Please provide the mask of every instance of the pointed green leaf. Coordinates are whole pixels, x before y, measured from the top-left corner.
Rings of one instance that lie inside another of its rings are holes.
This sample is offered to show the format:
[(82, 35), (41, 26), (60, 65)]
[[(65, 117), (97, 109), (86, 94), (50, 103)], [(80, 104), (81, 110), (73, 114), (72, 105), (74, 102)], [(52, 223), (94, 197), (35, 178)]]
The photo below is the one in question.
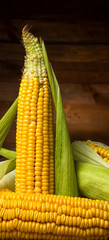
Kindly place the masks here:
[(12, 191), (15, 191), (15, 170), (14, 170), (10, 172), (4, 176), (3, 177), (0, 181), (0, 189), (4, 189), (4, 188), (8, 189)]
[(15, 169), (16, 163), (15, 159), (16, 160), (14, 157), (13, 159), (7, 160), (3, 162), (0, 162), (0, 181), (4, 176), (5, 175)]
[(42, 43), (42, 47), (44, 59), (50, 84), (51, 89), (54, 102), (56, 111), (56, 129), (55, 150), (55, 194), (59, 195), (74, 196), (78, 196), (78, 192), (76, 176), (74, 163), (70, 139), (65, 116), (62, 100), (59, 85), (57, 81), (56, 77), (50, 63), (48, 59), (47, 54), (43, 40)]
[(75, 162), (77, 175), (78, 185), (80, 196), (85, 197), (87, 197), (91, 199), (98, 199), (102, 200), (109, 201), (109, 169), (103, 166), (100, 166), (92, 164), (80, 162)]
[(18, 99), (17, 98), (5, 114), (0, 121), (0, 148), (1, 148), (6, 137), (10, 129), (16, 114), (17, 110)]
[(8, 159), (15, 158), (16, 158), (16, 151), (9, 150), (4, 148), (1, 148), (0, 151), (0, 155)]

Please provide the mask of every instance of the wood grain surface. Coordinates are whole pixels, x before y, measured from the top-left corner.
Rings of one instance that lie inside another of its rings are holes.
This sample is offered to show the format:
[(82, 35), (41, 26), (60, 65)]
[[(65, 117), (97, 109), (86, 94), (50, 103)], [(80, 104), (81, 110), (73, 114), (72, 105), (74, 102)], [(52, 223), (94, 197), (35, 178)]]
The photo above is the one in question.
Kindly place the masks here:
[[(45, 42), (49, 58), (52, 64), (60, 86), (68, 127), (71, 139), (71, 141), (78, 140), (85, 140), (89, 139), (103, 142), (109, 145), (109, 5), (108, 1), (90, 1), (69, 1), (65, 5), (61, 0), (52, 8), (48, 0), (48, 5), (39, 3), (36, 7), (35, 1), (31, 1), (31, 8), (29, 2), (15, 1), (6, 1), (2, 1), (0, 12), (1, 12), (0, 23), (0, 119), (18, 95), (21, 76), (23, 68), (25, 52), (22, 43), (21, 34), (23, 26), (27, 24), (31, 27), (31, 31), (35, 36), (42, 37)], [(7, 148), (15, 150), (16, 118), (3, 146)], [(3, 14), (5, 10), (5, 19)]]

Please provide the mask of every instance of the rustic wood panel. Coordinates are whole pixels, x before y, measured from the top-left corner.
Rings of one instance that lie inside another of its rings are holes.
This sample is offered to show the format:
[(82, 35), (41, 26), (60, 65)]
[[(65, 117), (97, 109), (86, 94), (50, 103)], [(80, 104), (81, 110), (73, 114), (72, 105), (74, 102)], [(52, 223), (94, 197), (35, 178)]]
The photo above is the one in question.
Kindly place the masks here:
[(15, 0), (17, 1), (12, 0), (8, 1), (9, 0), (3, 0), (5, 1), (1, 1), (0, 12), (0, 17), (6, 19), (13, 18), (21, 18), (25, 19), (26, 18), (31, 19), (35, 19), (38, 17), (36, 16), (41, 16), (45, 14), (51, 15), (59, 16), (59, 18), (62, 18), (62, 14), (66, 14), (68, 20), (70, 15), (72, 20), (77, 19), (82, 20), (82, 19), (86, 20), (89, 19), (93, 20), (100, 19), (109, 19), (109, 2), (106, 0), (72, 0), (68, 0), (67, 2), (61, 1), (63, 0), (53, 2), (53, 4), (50, 0), (44, 1), (37, 1), (31, 0), (31, 2), (27, 0)]
[[(68, 127), (70, 133), (71, 141), (78, 140), (87, 140), (87, 139), (99, 141), (106, 143), (109, 145), (109, 139), (108, 135), (109, 129), (109, 115), (108, 108), (109, 110), (109, 105), (89, 104), (65, 104), (64, 102), (64, 108), (66, 116)], [(10, 132), (9, 133), (5, 141), (4, 146), (4, 147), (9, 148), (14, 150), (15, 148), (15, 122), (14, 122)]]
[[(67, 83), (108, 83), (109, 81), (109, 45), (81, 45), (79, 46), (59, 44), (46, 44), (47, 52), (48, 52), (48, 56), (52, 64), (59, 83), (63, 82), (64, 84), (67, 80)], [(25, 53), (22, 44), (2, 43), (0, 45), (0, 74), (1, 78), (0, 79), (3, 81), (18, 81), (21, 77), (24, 61), (24, 57)]]
[[(83, 84), (61, 83), (60, 86), (61, 93), (62, 95), (62, 99), (64, 104), (80, 104), (81, 102), (81, 105), (93, 105), (98, 104), (98, 106), (102, 104), (105, 105), (109, 105), (109, 84)], [(3, 114), (1, 110), (0, 112), (0, 117), (4, 114), (6, 107), (8, 110), (8, 108), (16, 98), (17, 98), (20, 84), (20, 81), (16, 82), (10, 81), (11, 82), (6, 81), (8, 82), (0, 82), (0, 103), (1, 109), (2, 111), (3, 109)]]
[(37, 36), (43, 38), (46, 43), (61, 43), (66, 44), (64, 43), (75, 44), (105, 44), (109, 42), (109, 22), (105, 21), (82, 21), (68, 20), (68, 15), (63, 16), (63, 18), (58, 19), (58, 16), (53, 16), (45, 15), (41, 17), (37, 17), (37, 19), (33, 20), (29, 19), (25, 19), (19, 20), (21, 19), (1, 20), (0, 23), (0, 39), (1, 41), (10, 42), (21, 42), (21, 36), (23, 27), (28, 24), (28, 26), (32, 28), (31, 29), (32, 33)]
[[(98, 64), (98, 68), (99, 66), (99, 64), (104, 64), (109, 63), (109, 45), (92, 45), (86, 46), (88, 45), (83, 45), (77, 46), (79, 45), (59, 44), (46, 44), (46, 46), (48, 54), (49, 57), (52, 62), (63, 62), (71, 63), (69, 62), (76, 63), (89, 63)], [(21, 60), (22, 62), (24, 55), (24, 51), (25, 53), (23, 46), (20, 44), (1, 43), (0, 46), (0, 60), (10, 60), (17, 63), (21, 63)], [(82, 67), (83, 69), (83, 64)]]
[[(108, 138), (109, 129), (109, 78), (109, 2), (101, 0), (78, 0), (68, 1), (65, 4), (62, 0), (54, 3), (47, 1), (30, 1), (32, 2), (19, 0), (13, 1), (5, 0), (1, 2), (0, 13), (0, 119), (10, 106), (17, 96), (24, 62), (24, 54), (25, 54), (21, 38), (21, 32), (24, 25), (28, 24), (32, 32), (36, 36), (41, 36), (45, 42), (49, 58), (52, 64), (60, 86), (70, 136), (72, 141), (76, 139), (81, 140), (89, 139), (103, 142), (109, 144), (109, 136)], [(4, 143), (4, 147), (15, 150), (15, 137), (16, 119)]]
[(69, 133), (70, 131), (71, 142), (75, 141), (76, 140), (84, 140), (82, 141), (87, 140), (98, 141), (106, 144), (109, 145), (109, 138), (108, 134), (109, 130), (108, 125), (102, 125), (102, 124), (97, 127), (97, 125), (87, 124), (89, 125), (80, 124), (82, 125), (78, 124), (73, 125), (75, 126), (71, 125), (68, 125)]
[[(89, 139), (93, 140), (102, 141), (109, 144), (108, 131), (109, 133), (109, 113), (108, 108), (109, 110), (109, 84), (100, 84), (102, 85), (96, 84), (60, 84), (60, 86), (63, 102), (65, 112), (71, 139), (72, 141), (78, 139), (84, 140)], [(11, 105), (17, 96), (18, 90), (19, 85), (13, 82), (7, 82), (5, 83), (0, 83), (0, 91), (3, 95), (0, 95), (0, 119), (6, 111)], [(4, 147), (8, 147), (14, 150), (15, 148), (15, 126), (16, 120), (15, 120), (9, 133), (4, 144)]]

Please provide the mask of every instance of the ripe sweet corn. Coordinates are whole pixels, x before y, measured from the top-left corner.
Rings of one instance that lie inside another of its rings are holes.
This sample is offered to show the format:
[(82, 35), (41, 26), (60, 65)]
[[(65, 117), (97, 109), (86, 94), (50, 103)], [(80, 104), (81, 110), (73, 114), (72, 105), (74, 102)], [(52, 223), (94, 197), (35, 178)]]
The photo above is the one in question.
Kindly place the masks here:
[(52, 98), (48, 79), (41, 50), (41, 47), (37, 39), (33, 38), (32, 34), (28, 33), (24, 27), (23, 32), (23, 39), (26, 50), (25, 66), (22, 78), (19, 92), (18, 103), (17, 123), (16, 144), (16, 192), (23, 193), (21, 192), (38, 193), (54, 193), (54, 138), (53, 117), (53, 113)]
[(63, 239), (100, 239), (108, 239), (109, 235), (109, 202), (101, 200), (93, 200), (85, 198), (73, 198), (69, 197), (52, 195), (44, 194), (36, 194), (20, 193), (22, 194), (3, 192), (0, 197), (0, 239)]
[(74, 141), (72, 144), (72, 148), (73, 152), (74, 160), (82, 162), (85, 162), (93, 164), (105, 166), (105, 167), (109, 168), (108, 159), (107, 159), (109, 156), (109, 147), (106, 145), (98, 142), (94, 142), (87, 140), (89, 141)]
[(93, 149), (94, 149), (95, 152), (101, 156), (103, 160), (109, 163), (109, 148), (106, 148), (109, 146), (103, 145), (100, 143), (93, 142), (91, 141), (87, 141), (86, 144), (87, 144)]

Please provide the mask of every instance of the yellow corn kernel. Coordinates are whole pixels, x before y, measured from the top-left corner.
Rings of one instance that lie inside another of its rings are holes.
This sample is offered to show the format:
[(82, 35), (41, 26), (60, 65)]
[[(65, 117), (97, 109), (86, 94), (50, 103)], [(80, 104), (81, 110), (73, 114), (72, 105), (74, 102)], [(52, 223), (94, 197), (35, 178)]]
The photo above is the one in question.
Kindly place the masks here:
[[(45, 141), (46, 137), (50, 136), (49, 135), (48, 128), (49, 110), (49, 92), (48, 79), (46, 78), (44, 78), (44, 83), (43, 87), (44, 91), (44, 96), (43, 109), (44, 107), (43, 114), (43, 156), (42, 173), (42, 193), (46, 193), (45, 194), (49, 193), (49, 141)], [(43, 176), (46, 176), (46, 179), (43, 178)]]
[(55, 186), (54, 179), (54, 136), (53, 121), (53, 114), (52, 99), (50, 94), (49, 112), (49, 143), (50, 147), (49, 158), (49, 166), (50, 170), (49, 175), (49, 192), (50, 194), (54, 194), (54, 184)]
[[(18, 105), (17, 120), (17, 124), (16, 141), (16, 166), (18, 165), (17, 169), (16, 167), (17, 180), (19, 183), (20, 179), (20, 168), (21, 152), (21, 148), (22, 144), (21, 140), (22, 136), (22, 127), (23, 121), (24, 109), (24, 105), (27, 92), (28, 86), (28, 79), (23, 77), (22, 78), (21, 82), (20, 86), (21, 86), (20, 88), (18, 100)], [(20, 191), (19, 186), (20, 185), (16, 185), (16, 191)]]
[(102, 158), (104, 161), (109, 162), (109, 150), (104, 148), (104, 147), (99, 146), (95, 144), (92, 142), (86, 142), (89, 146), (95, 150)]
[[(35, 186), (34, 190), (36, 193), (40, 193), (42, 191), (41, 186), (42, 185), (41, 180), (42, 169), (43, 157), (43, 153), (42, 149), (43, 143), (43, 98), (44, 92), (43, 94), (43, 90), (42, 86), (39, 90), (39, 96), (37, 106), (37, 118), (36, 135), (36, 150), (35, 167), (35, 176), (39, 176), (39, 177), (37, 180), (35, 177)], [(40, 105), (40, 110), (39, 108)]]
[[(51, 195), (41, 194), (36, 194), (24, 193), (20, 194), (11, 192), (2, 192), (0, 200), (0, 212), (1, 216), (0, 229), (0, 238), (2, 239), (10, 237), (10, 239), (13, 239), (13, 236), (20, 239), (26, 236), (26, 238), (40, 236), (41, 239), (48, 239), (49, 235), (50, 239), (59, 239), (67, 237), (63, 239), (75, 239), (83, 237), (83, 239), (96, 239), (97, 235), (99, 239), (103, 238), (108, 239), (109, 235), (109, 202), (98, 200), (93, 200), (82, 198), (72, 198), (68, 197)], [(11, 232), (11, 235), (9, 236), (8, 232)], [(3, 231), (5, 234), (4, 236)]]
[[(34, 87), (32, 93), (30, 105), (30, 122), (28, 132), (28, 138), (27, 155), (27, 179), (27, 192), (29, 192), (33, 193), (34, 191), (34, 180), (35, 182), (34, 175), (34, 170), (35, 154), (36, 156), (35, 149), (35, 142), (36, 126), (36, 111), (38, 98), (38, 94), (39, 88), (38, 80), (36, 77), (34, 80)], [(34, 106), (33, 108), (33, 104), (34, 102)]]

